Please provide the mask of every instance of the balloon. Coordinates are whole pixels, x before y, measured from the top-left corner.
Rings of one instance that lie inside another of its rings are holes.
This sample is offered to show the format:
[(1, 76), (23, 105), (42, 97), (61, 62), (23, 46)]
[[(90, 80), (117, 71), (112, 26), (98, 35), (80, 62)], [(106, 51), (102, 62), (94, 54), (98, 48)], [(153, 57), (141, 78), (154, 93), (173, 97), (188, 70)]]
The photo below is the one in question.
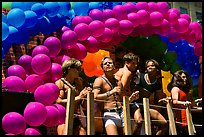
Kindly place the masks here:
[(103, 22), (104, 20), (103, 16), (103, 12), (101, 10), (97, 9), (94, 9), (89, 12), (89, 16), (94, 20), (98, 20)]
[(85, 76), (92, 77), (95, 75), (95, 71), (90, 71), (84, 70), (84, 73), (87, 75)]
[(31, 66), (34, 72), (38, 74), (43, 74), (49, 71), (51, 67), (51, 61), (49, 57), (47, 55), (43, 54), (37, 54), (37, 55), (33, 57), (31, 62)]
[(91, 32), (88, 25), (84, 23), (79, 23), (79, 24), (75, 26), (74, 30), (77, 35), (79, 41), (81, 41), (85, 40), (90, 36)]
[(135, 13), (130, 13), (126, 16), (128, 16), (128, 20), (132, 22), (133, 26), (133, 27), (137, 27), (140, 23), (140, 22), (139, 18), (140, 20), (139, 14)]
[(56, 37), (51, 36), (47, 38), (44, 42), (44, 46), (45, 46), (49, 49), (50, 53), (50, 57), (52, 57), (52, 58), (57, 56), (59, 53), (61, 49), (61, 41)]
[(2, 22), (7, 23), (7, 18), (5, 14), (3, 12), (2, 14)]
[(168, 51), (166, 54), (165, 52), (164, 59), (168, 64), (172, 64), (176, 61), (177, 57), (177, 55), (175, 51)]
[(157, 3), (153, 2), (148, 2), (148, 8), (149, 6), (148, 10), (149, 8), (149, 13), (151, 13), (157, 11), (158, 11), (158, 7)]
[(47, 14), (48, 16), (53, 17), (57, 15), (60, 8), (59, 4), (57, 3), (59, 2), (45, 2), (44, 5), (45, 10), (46, 8)]
[(70, 59), (70, 57), (66, 55), (58, 55), (58, 56), (52, 59), (53, 64), (54, 63), (57, 63), (61, 65), (63, 65), (61, 64), (65, 61), (63, 60)]
[(41, 131), (36, 128), (27, 128), (25, 131), (24, 135), (42, 135), (42, 133), (40, 132)]
[(171, 29), (168, 34), (168, 38), (170, 42), (174, 42), (173, 43), (178, 41), (182, 38), (181, 37), (179, 33), (174, 31), (174, 30)]
[(11, 10), (11, 6), (12, 2), (2, 2), (2, 8), (4, 8), (8, 10)]
[(43, 74), (39, 74), (39, 76), (43, 79), (44, 83), (52, 82), (51, 81), (51, 75), (49, 70), (48, 72)]
[(179, 16), (175, 13), (173, 12), (169, 12), (168, 15), (168, 20), (170, 23), (171, 24), (177, 24), (178, 22), (178, 20)]
[(69, 49), (70, 49), (74, 46), (76, 45), (77, 41), (77, 34), (74, 32), (76, 31), (68, 30), (66, 31), (62, 34), (61, 41), (62, 45), (62, 49), (66, 49), (64, 50)]
[(139, 15), (140, 24), (145, 24), (149, 21), (150, 17), (149, 13), (145, 10), (140, 10), (136, 13)]
[(19, 27), (23, 25), (25, 21), (25, 15), (24, 11), (18, 8), (13, 8), (15, 9), (10, 10), (7, 15), (7, 19), (8, 23), (9, 24), (13, 26), (18, 28)]
[(189, 25), (189, 29), (192, 30), (196, 31), (194, 32), (200, 32), (198, 31), (202, 30), (200, 24), (197, 22), (191, 22)]
[(46, 119), (47, 112), (45, 107), (42, 103), (38, 102), (29, 102), (26, 106), (24, 110), (24, 114), (23, 112), (25, 120), (28, 125), (36, 127), (41, 125), (42, 124), (43, 124)]
[(158, 10), (158, 11), (164, 15), (164, 14), (168, 12), (169, 8), (168, 3), (166, 2), (157, 2)]
[(8, 90), (8, 92), (25, 92), (26, 90), (25, 84), (23, 80), (19, 77), (15, 76), (10, 76), (6, 77), (7, 78), (3, 81), (3, 85), (5, 85), (5, 86)]
[(31, 65), (32, 57), (28, 55), (23, 55), (19, 58), (18, 63), (18, 64), (22, 66), (25, 70), (27, 74), (32, 74), (33, 72)]
[(177, 14), (178, 17), (180, 17), (180, 11), (176, 8), (172, 8), (168, 10), (169, 13), (173, 13), (172, 12)]
[(9, 26), (9, 34), (7, 38), (5, 39), (9, 41), (9, 43), (15, 43), (19, 33), (19, 30), (16, 28), (12, 26)]
[(32, 57), (33, 57), (38, 54), (44, 54), (48, 56), (49, 56), (50, 53), (48, 52), (50, 52), (48, 48), (46, 46), (42, 45), (39, 45), (35, 47), (32, 51)]
[(103, 9), (103, 14), (104, 20), (106, 20), (110, 18), (115, 18), (116, 17), (116, 13), (114, 12), (112, 11), (114, 10), (109, 9), (105, 9), (104, 11)]
[(50, 69), (52, 80), (53, 83), (62, 77), (62, 66), (56, 63), (52, 63), (51, 69)]
[(98, 40), (102, 41), (100, 42), (105, 42), (106, 43), (112, 40), (113, 34), (113, 33), (109, 28), (105, 28), (103, 35), (102, 34), (99, 38), (98, 36)]
[(201, 42), (197, 42), (194, 47), (194, 52), (196, 56), (202, 56), (202, 43)]
[(114, 18), (110, 18), (106, 20), (104, 24), (106, 28), (108, 28), (114, 33), (118, 32), (118, 31), (120, 27), (119, 21), (116, 19)]
[(31, 8), (31, 10), (35, 12), (37, 15), (38, 19), (42, 18), (46, 13), (46, 10), (43, 4), (41, 3), (35, 3), (37, 4), (33, 4)]
[(144, 10), (148, 11), (148, 7), (149, 9), (148, 4), (147, 2), (137, 2), (135, 6), (138, 12), (140, 10)]
[(127, 14), (132, 13), (136, 12), (135, 13), (137, 12), (136, 6), (131, 2), (127, 2), (122, 6), (124, 6), (127, 12)]
[(92, 22), (92, 18), (88, 16), (77, 16), (73, 18), (72, 21), (72, 28), (75, 28), (76, 25), (80, 23), (84, 23), (88, 25), (89, 25), (90, 22)]
[(60, 113), (58, 109), (54, 106), (47, 106), (45, 107), (47, 111), (47, 115), (46, 120), (43, 124), (44, 125), (47, 127), (52, 127), (58, 124), (59, 119), (60, 117)]
[(5, 52), (4, 54), (4, 48), (2, 46), (2, 60), (4, 57)]
[(68, 31), (66, 30), (71, 30), (69, 27), (65, 26), (63, 26), (61, 30), (63, 32)]
[(127, 19), (127, 11), (125, 7), (121, 5), (117, 5), (113, 7), (113, 12), (115, 12), (116, 17), (114, 17), (120, 21), (121, 20)]
[(67, 10), (68, 12), (71, 8), (71, 6), (70, 2), (58, 2), (58, 4), (60, 7), (59, 11), (57, 12), (60, 13), (62, 15), (66, 16), (67, 14)]
[(46, 83), (45, 86), (47, 86), (51, 87), (54, 91), (55, 97), (57, 101), (58, 96), (59, 98), (60, 90), (59, 88), (56, 84), (52, 83)]
[(47, 105), (51, 105), (56, 99), (56, 94), (52, 87), (49, 86), (44, 84), (45, 85), (41, 85), (35, 90), (34, 95), (35, 101), (39, 102), (47, 106)]
[(88, 62), (84, 61), (83, 64), (83, 68), (85, 72), (94, 72), (96, 68), (96, 65), (93, 60)]
[(97, 39), (91, 36), (84, 42), (84, 46), (86, 47), (87, 51), (91, 53), (95, 53), (95, 52), (99, 51), (99, 49), (100, 47)]
[(105, 27), (103, 23), (104, 22), (102, 22), (98, 20), (96, 20), (92, 21), (89, 25), (89, 29), (91, 30), (91, 35), (95, 37), (98, 37), (102, 35), (105, 29)]
[(38, 86), (39, 87), (41, 85), (45, 84), (44, 83), (43, 79), (38, 75), (36, 74), (32, 74), (28, 76), (27, 77), (25, 80), (25, 84), (26, 88), (28, 91), (29, 92), (35, 93), (34, 92)]
[(2, 22), (2, 41), (6, 39), (8, 37), (9, 33), (9, 27), (6, 23)]
[(189, 24), (191, 21), (191, 19), (189, 15), (187, 14), (180, 14), (180, 18), (183, 18), (187, 20)]
[(164, 18), (162, 14), (159, 12), (155, 11), (155, 12), (150, 13), (150, 24), (153, 26), (160, 26), (162, 23)]
[(120, 33), (124, 35), (129, 35), (133, 30), (133, 25), (131, 21), (127, 20), (123, 20), (119, 21), (120, 26), (119, 30), (119, 34)]
[(93, 21), (91, 17), (89, 16), (83, 16), (83, 22), (87, 24), (88, 25)]
[(59, 114), (58, 125), (63, 124), (65, 123), (66, 111), (66, 109), (63, 105), (59, 104), (54, 104), (54, 106), (56, 106), (59, 111)]
[(26, 123), (24, 117), (20, 114), (16, 112), (10, 112), (6, 114), (5, 114), (2, 119), (2, 127), (7, 133), (11, 133), (16, 135), (20, 134), (24, 132), (26, 128)]
[[(159, 29), (162, 33), (167, 33), (170, 29), (170, 23), (165, 19), (164, 18), (160, 26), (159, 25)], [(166, 35), (167, 34), (165, 34), (165, 35)]]
[(73, 9), (76, 15), (78, 15), (82, 16), (87, 15), (89, 8), (89, 2), (74, 2), (73, 7)]
[(17, 76), (21, 78), (23, 80), (27, 79), (26, 78), (26, 72), (24, 68), (22, 66), (18, 65), (13, 65), (9, 67), (7, 71), (7, 75), (10, 76)]

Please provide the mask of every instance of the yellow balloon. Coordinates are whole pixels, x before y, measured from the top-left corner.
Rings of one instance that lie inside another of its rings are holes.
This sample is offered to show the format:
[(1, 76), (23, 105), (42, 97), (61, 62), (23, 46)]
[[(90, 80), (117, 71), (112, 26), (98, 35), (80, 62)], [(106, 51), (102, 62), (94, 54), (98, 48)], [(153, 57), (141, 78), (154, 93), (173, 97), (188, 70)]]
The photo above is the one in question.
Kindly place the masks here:
[(171, 81), (173, 75), (169, 72), (171, 71), (165, 71), (161, 70), (161, 73), (164, 78), (162, 78), (162, 84), (163, 92), (167, 95), (165, 96), (170, 96), (170, 91), (168, 91), (167, 87), (168, 85)]

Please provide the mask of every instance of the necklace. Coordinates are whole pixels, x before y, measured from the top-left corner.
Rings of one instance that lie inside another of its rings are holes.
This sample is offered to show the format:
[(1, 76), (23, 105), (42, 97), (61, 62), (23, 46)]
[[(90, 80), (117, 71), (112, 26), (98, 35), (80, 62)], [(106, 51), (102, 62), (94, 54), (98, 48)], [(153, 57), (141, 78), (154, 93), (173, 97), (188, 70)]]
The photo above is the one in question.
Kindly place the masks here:
[(148, 85), (152, 85), (156, 83), (157, 80), (155, 79), (152, 83), (147, 80), (148, 75), (146, 74), (145, 73), (144, 78), (145, 80)]

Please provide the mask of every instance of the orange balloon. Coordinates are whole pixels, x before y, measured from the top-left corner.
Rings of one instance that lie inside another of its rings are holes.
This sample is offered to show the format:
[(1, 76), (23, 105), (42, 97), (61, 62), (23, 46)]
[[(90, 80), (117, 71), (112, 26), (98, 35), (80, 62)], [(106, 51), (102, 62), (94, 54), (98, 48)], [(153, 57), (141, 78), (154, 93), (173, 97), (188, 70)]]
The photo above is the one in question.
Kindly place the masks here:
[(84, 69), (84, 71), (85, 75), (89, 77), (93, 77), (95, 73), (95, 71), (88, 71)]
[(87, 56), (82, 60), (88, 62), (94, 60), (92, 59), (96, 58), (94, 53), (87, 53)]
[(95, 70), (95, 76), (100, 76), (104, 74), (104, 73), (101, 67), (97, 65), (96, 69)]
[(90, 72), (91, 71), (95, 71), (96, 67), (97, 67), (94, 61), (90, 61), (88, 62), (84, 61), (82, 65), (82, 68), (87, 71)]

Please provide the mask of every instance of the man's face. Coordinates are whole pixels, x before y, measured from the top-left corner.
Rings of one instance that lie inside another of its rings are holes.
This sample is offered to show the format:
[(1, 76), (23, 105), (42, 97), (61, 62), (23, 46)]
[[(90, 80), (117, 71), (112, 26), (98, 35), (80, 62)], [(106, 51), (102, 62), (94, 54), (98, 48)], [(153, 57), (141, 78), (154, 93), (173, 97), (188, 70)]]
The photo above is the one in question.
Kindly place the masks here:
[(132, 60), (131, 62), (127, 63), (127, 66), (130, 71), (134, 72), (137, 68), (138, 64), (137, 60)]
[(114, 69), (114, 65), (112, 60), (107, 58), (107, 60), (106, 58), (103, 62), (103, 70), (106, 72), (115, 70)]

